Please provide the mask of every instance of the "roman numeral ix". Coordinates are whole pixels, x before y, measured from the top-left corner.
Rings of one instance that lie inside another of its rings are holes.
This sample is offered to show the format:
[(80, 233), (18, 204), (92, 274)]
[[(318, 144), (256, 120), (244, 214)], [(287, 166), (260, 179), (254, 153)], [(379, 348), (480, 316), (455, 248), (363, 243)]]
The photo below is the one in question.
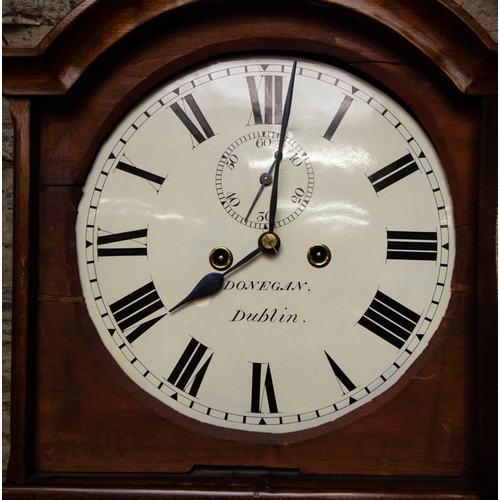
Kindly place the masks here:
[(124, 334), (127, 329), (134, 328), (131, 332), (126, 335), (127, 341), (131, 343), (136, 340), (162, 318), (166, 315), (166, 312), (158, 316), (149, 319), (143, 322), (144, 320), (165, 307), (164, 306), (156, 290), (152, 281), (141, 287), (117, 301), (113, 303), (109, 306), (113, 316), (118, 326)]
[(373, 333), (399, 349), (401, 348), (414, 330), (421, 316), (378, 290), (375, 296), (369, 307), (358, 323)]

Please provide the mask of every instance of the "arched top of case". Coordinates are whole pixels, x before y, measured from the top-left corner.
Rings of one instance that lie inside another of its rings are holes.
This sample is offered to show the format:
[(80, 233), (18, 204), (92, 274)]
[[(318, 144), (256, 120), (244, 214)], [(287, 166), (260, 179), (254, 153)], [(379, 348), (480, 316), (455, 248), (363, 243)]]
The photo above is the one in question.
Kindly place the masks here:
[[(204, 19), (230, 12), (245, 16), (265, 17), (275, 20), (277, 29), (266, 36), (270, 39), (283, 36), (279, 27), (282, 11), (284, 16), (312, 15), (326, 19), (340, 20), (354, 30), (374, 30), (394, 44), (401, 44), (423, 58), (425, 64), (444, 75), (458, 91), (466, 95), (486, 95), (496, 93), (497, 45), (480, 25), (458, 5), (450, 0), (420, 0), (416, 2), (404, 0), (277, 0), (272, 3), (252, 0), (101, 0), (86, 0), (65, 17), (36, 47), (3, 47), (3, 94), (8, 97), (52, 95), (65, 95), (92, 64), (107, 53), (123, 39), (138, 36), (151, 26), (166, 31), (175, 26), (180, 18), (185, 22), (200, 23)], [(314, 40), (318, 37), (310, 30), (296, 30), (296, 37)], [(194, 50), (199, 50), (205, 41), (201, 39), (190, 46)], [(238, 41), (240, 46), (244, 38), (257, 36), (246, 31)], [(224, 39), (225, 28), (221, 25), (220, 36)]]

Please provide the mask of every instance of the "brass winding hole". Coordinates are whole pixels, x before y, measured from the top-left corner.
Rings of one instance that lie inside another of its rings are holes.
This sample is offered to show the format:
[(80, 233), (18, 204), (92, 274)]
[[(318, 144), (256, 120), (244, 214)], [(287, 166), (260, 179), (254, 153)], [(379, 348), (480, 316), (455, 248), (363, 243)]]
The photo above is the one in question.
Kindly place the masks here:
[(331, 252), (329, 248), (323, 244), (319, 243), (313, 245), (308, 249), (307, 253), (307, 257), (308, 261), (313, 267), (320, 268), (324, 267), (330, 263), (331, 257)]
[(232, 265), (233, 261), (233, 256), (230, 250), (226, 247), (220, 246), (221, 247), (216, 247), (210, 252), (209, 257), (209, 261), (211, 266), (215, 269), (220, 271), (228, 269)]

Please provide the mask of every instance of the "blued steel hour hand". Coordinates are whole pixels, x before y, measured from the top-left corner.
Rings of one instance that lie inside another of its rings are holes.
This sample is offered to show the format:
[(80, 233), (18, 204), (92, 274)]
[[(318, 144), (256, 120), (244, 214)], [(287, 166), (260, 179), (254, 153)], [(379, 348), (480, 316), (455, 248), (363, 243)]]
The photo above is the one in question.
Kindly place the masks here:
[(228, 269), (224, 273), (213, 272), (204, 276), (187, 296), (180, 302), (167, 312), (171, 313), (182, 306), (190, 302), (213, 294), (219, 291), (222, 287), (224, 283), (224, 277), (228, 274), (234, 271), (251, 260), (262, 252), (270, 254), (276, 253), (280, 246), (280, 241), (278, 236), (272, 233), (263, 233), (258, 240), (258, 247)]
[(261, 176), (260, 180), (261, 186), (245, 219), (246, 220), (250, 214), (264, 187), (272, 182), (272, 176), (273, 168), (275, 171), (270, 206), (270, 215), (269, 232), (263, 234), (259, 237), (258, 248), (254, 250), (223, 273), (212, 272), (203, 277), (188, 295), (180, 302), (168, 311), (170, 313), (190, 302), (213, 294), (217, 292), (222, 288), (225, 276), (251, 260), (261, 252), (270, 253), (274, 252), (276, 254), (280, 245), (280, 241), (278, 236), (274, 234), (275, 219), (277, 203), (277, 192), (279, 168), (282, 158), (286, 132), (290, 115), (297, 61), (294, 61), (293, 65), (284, 108), (278, 148), (275, 154), (275, 160), (268, 173)]
[(262, 251), (261, 245), (258, 248), (251, 252), (246, 256), (223, 273), (214, 272), (210, 273), (203, 277), (188, 295), (180, 302), (168, 311), (170, 313), (190, 302), (213, 294), (217, 292), (222, 288), (224, 281), (224, 277), (231, 272), (248, 262)]

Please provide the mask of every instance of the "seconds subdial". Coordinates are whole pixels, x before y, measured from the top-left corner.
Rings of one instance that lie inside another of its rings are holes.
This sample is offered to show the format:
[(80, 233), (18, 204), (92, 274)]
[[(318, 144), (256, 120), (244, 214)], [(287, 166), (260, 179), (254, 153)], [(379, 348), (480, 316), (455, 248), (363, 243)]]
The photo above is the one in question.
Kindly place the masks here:
[[(216, 173), (216, 191), (223, 208), (237, 221), (249, 227), (264, 230), (269, 224), (269, 199), (271, 192), (274, 154), (278, 147), (279, 133), (271, 131), (259, 131), (247, 134), (234, 141), (226, 150), (219, 161)], [(299, 216), (307, 206), (312, 196), (314, 185), (314, 174), (312, 165), (306, 151), (293, 139), (286, 136), (281, 169), (286, 170), (287, 174), (280, 183), (280, 201), (275, 226), (279, 228), (291, 222)], [(263, 185), (261, 177), (271, 171), (270, 180)], [(262, 188), (263, 192), (252, 208), (256, 193)]]

